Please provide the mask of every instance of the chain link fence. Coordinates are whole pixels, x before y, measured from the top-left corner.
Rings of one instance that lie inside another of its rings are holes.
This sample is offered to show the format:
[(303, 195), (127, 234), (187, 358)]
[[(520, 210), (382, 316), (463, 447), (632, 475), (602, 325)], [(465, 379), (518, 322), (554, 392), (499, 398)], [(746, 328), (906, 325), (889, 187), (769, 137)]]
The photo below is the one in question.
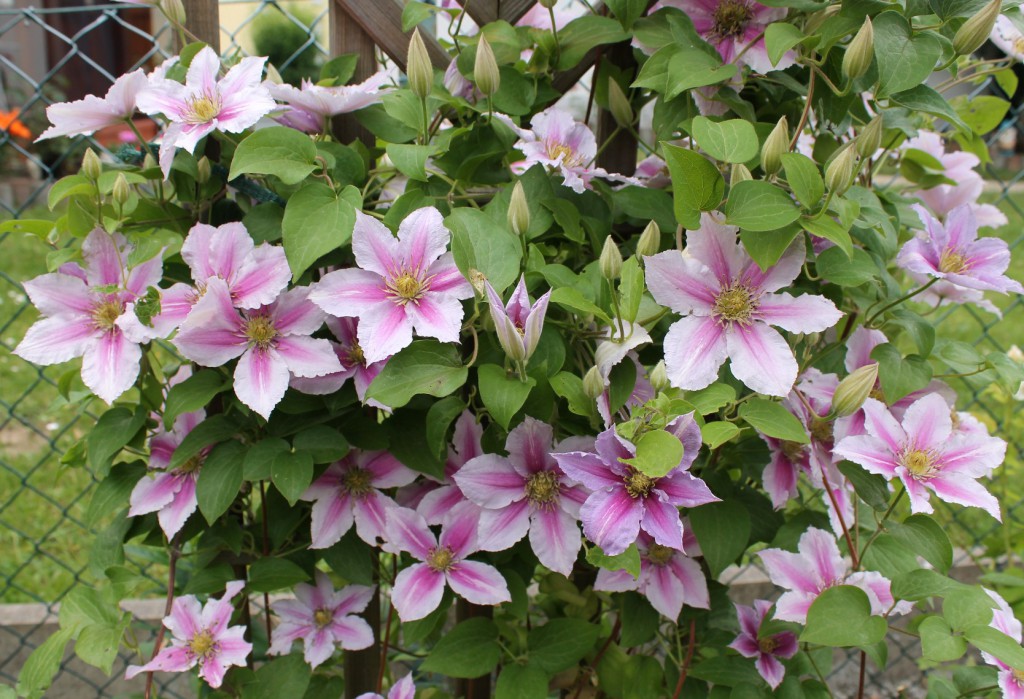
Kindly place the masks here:
[[(62, 467), (61, 455), (90, 429), (97, 415), (79, 410), (61, 394), (75, 390), (76, 367), (36, 367), (11, 354), (36, 316), (20, 283), (46, 271), (47, 243), (24, 233), (0, 233), (0, 623), (0, 683), (14, 684), (27, 657), (54, 629), (56, 604), (77, 582), (89, 580), (86, 511), (95, 482), (87, 471)], [(122, 5), (0, 9), (0, 219), (47, 217), (46, 194), (53, 181), (75, 170), (87, 146), (111, 151), (130, 134), (110, 133), (38, 143), (31, 142), (46, 127), (45, 108), (50, 104), (105, 91), (116, 75), (140, 67), (150, 69), (172, 53), (173, 33), (156, 10)], [(266, 0), (229, 0), (220, 3), (223, 53), (264, 54), (289, 82), (315, 76), (327, 55), (327, 3), (319, 0), (283, 4)], [(960, 405), (1009, 439), (1007, 462), (991, 485), (1005, 506), (1003, 526), (983, 514), (961, 508), (939, 510), (963, 564), (977, 563), (995, 541), (1006, 552), (1024, 522), (1024, 492), (1012, 482), (1024, 466), (1024, 445), (1009, 429), (1017, 411), (989, 389), (962, 384)], [(1024, 159), (1010, 143), (1024, 121), (1024, 105), (1016, 105), (989, 140), (995, 161), (987, 165), (986, 200), (998, 205), (1011, 221), (1001, 232), (1015, 254), (1010, 276), (1024, 278)], [(996, 299), (1003, 321), (971, 305), (940, 310), (934, 317), (941, 332), (989, 351), (1007, 352), (1024, 322), (1024, 298)], [(892, 633), (887, 670), (869, 669), (869, 696), (916, 696), (923, 685), (915, 639)], [(112, 697), (140, 691), (141, 681), (123, 682), (124, 667), (139, 658), (119, 657), (111, 678), (68, 657), (51, 693), (63, 697)], [(139, 593), (161, 598), (163, 564), (141, 548), (127, 547), (125, 565), (150, 577), (152, 588)], [(188, 676), (156, 675), (160, 697), (195, 697), (195, 681)], [(837, 657), (832, 673), (841, 693), (854, 690), (858, 657)], [(141, 611), (150, 620), (133, 628), (142, 645), (152, 640), (163, 609), (161, 600)], [(756, 590), (760, 596), (778, 594), (763, 585)]]

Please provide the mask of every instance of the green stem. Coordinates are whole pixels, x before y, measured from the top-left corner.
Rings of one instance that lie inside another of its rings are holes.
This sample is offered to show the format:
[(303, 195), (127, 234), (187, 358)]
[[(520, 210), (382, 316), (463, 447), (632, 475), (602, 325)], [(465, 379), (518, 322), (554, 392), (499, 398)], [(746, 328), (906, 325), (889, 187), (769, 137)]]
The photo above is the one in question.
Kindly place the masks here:
[(875, 319), (888, 310), (910, 299), (926, 290), (939, 281), (938, 278), (933, 278), (920, 287), (900, 297), (894, 301), (881, 308), (864, 321), (865, 327), (871, 328)]
[[(858, 557), (858, 563), (862, 560), (866, 552), (878, 537), (884, 530), (883, 525), (892, 514), (898, 504), (906, 493), (906, 488), (901, 486), (901, 489), (892, 502), (889, 507), (878, 522), (878, 527), (865, 544)], [(855, 569), (859, 566), (855, 565)]]

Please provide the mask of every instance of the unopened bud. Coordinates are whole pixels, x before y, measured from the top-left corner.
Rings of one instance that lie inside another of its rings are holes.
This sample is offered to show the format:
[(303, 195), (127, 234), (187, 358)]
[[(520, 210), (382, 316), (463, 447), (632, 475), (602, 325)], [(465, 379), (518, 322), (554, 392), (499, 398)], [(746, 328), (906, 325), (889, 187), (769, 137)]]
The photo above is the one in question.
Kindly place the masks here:
[(878, 363), (872, 363), (856, 369), (839, 383), (833, 395), (832, 406), (832, 411), (836, 417), (847, 417), (860, 409), (874, 388), (878, 377)]
[(275, 84), (281, 84), (284, 82), (283, 78), (276, 67), (271, 63), (265, 63), (266, 71), (266, 81)]
[(992, 0), (984, 8), (965, 22), (955, 34), (952, 42), (954, 51), (958, 55), (969, 55), (981, 47), (989, 39), (1001, 10), (1001, 0)]
[(182, 0), (160, 0), (160, 8), (169, 21), (176, 26), (184, 26), (186, 22), (186, 11), (184, 6)]
[(861, 130), (856, 139), (856, 147), (858, 155), (862, 158), (869, 158), (880, 149), (884, 129), (882, 115), (877, 115)]
[(112, 197), (114, 201), (123, 206), (129, 199), (131, 192), (130, 186), (123, 173), (119, 173), (112, 187)]
[(769, 175), (776, 174), (782, 167), (781, 156), (789, 151), (789, 143), (790, 139), (787, 119), (784, 115), (764, 142), (761, 152), (761, 165), (764, 172)]
[(638, 242), (636, 249), (636, 255), (641, 258), (659, 253), (661, 232), (657, 223), (652, 220), (648, 224), (643, 231)]
[(485, 96), (492, 96), (500, 88), (500, 72), (492, 49), (486, 37), (481, 33), (477, 48), (474, 66), (474, 81), (478, 90)]
[(620, 127), (627, 128), (633, 123), (634, 117), (633, 111), (628, 98), (617, 81), (613, 79), (608, 79), (608, 91), (609, 109), (615, 121)]
[(616, 279), (620, 276), (623, 263), (623, 259), (617, 245), (611, 236), (607, 236), (602, 251), (599, 258), (599, 267), (602, 275), (610, 281)]
[(508, 225), (517, 236), (524, 236), (527, 232), (530, 225), (530, 213), (521, 181), (517, 181), (513, 188), (507, 214)]
[(554, 7), (558, 0), (538, 0), (538, 4), (539, 4), (546, 9), (550, 9)]
[(655, 393), (659, 393), (669, 388), (670, 384), (667, 374), (667, 370), (664, 360), (660, 360), (649, 375), (649, 381)]
[(843, 74), (851, 81), (863, 76), (869, 69), (874, 56), (874, 49), (873, 26), (870, 17), (865, 17), (864, 23), (849, 44), (843, 57), (842, 68)]
[(197, 162), (197, 175), (196, 180), (198, 184), (204, 184), (210, 180), (211, 174), (211, 165), (208, 157), (204, 156)]
[(95, 181), (99, 178), (102, 172), (102, 164), (99, 158), (93, 149), (87, 148), (82, 160), (81, 172), (90, 180)]
[(474, 268), (469, 268), (468, 280), (478, 296), (482, 298), (486, 296), (486, 276), (478, 270)]
[(734, 186), (739, 182), (754, 179), (749, 169), (743, 163), (737, 163), (732, 165), (730, 176), (730, 186)]
[(413, 93), (422, 99), (426, 98), (431, 92), (433, 81), (433, 67), (424, 42), (417, 27), (413, 32), (409, 45), (407, 59), (407, 74), (409, 86)]
[(595, 366), (590, 368), (583, 378), (583, 387), (585, 394), (593, 400), (597, 400), (605, 391), (605, 384), (604, 379), (601, 375), (598, 367)]
[(851, 186), (855, 173), (856, 160), (857, 156), (856, 150), (849, 143), (838, 152), (827, 166), (825, 172), (825, 185), (833, 195), (841, 195)]
[(158, 166), (158, 163), (154, 156), (151, 153), (147, 152), (143, 159), (143, 169), (147, 170), (159, 167)]

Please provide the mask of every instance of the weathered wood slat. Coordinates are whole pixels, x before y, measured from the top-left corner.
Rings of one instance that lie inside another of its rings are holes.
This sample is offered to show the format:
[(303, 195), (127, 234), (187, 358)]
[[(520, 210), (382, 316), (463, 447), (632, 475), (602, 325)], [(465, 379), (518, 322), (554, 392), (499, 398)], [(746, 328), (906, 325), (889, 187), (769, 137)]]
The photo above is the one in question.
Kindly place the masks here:
[[(330, 33), (329, 38), (330, 52), (332, 56), (349, 53), (356, 54), (358, 58), (354, 76), (355, 81), (360, 82), (368, 78), (378, 70), (376, 55), (376, 45), (373, 38), (363, 30), (361, 26), (351, 19), (346, 10), (337, 3), (331, 2), (329, 6)], [(351, 115), (341, 115), (333, 120), (335, 133), (342, 143), (349, 143), (355, 140), (361, 140), (364, 144), (373, 145), (374, 136)]]
[[(356, 24), (398, 65), (401, 70), (405, 71), (408, 45), (412, 32), (402, 32), (401, 27), (402, 8), (393, 0), (334, 0), (340, 11), (335, 19), (344, 24)], [(421, 33), (428, 52), (436, 68), (445, 69), (450, 61), (449, 56), (433, 37)]]
[(186, 28), (199, 40), (204, 42), (220, 54), (220, 36), (219, 9), (217, 0), (183, 0), (186, 13)]
[(501, 19), (514, 24), (526, 14), (536, 2), (536, 0), (466, 0), (464, 6), (468, 14), (477, 24), (482, 25)]

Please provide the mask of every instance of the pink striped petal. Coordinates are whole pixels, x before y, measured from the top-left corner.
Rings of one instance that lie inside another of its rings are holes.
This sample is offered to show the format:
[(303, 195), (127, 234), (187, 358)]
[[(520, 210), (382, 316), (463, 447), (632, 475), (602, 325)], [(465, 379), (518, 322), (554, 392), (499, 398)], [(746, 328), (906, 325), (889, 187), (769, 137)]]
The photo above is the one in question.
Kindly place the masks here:
[(613, 473), (605, 462), (596, 454), (585, 452), (552, 453), (552, 455), (566, 476), (592, 490), (596, 491), (621, 485), (622, 481), (621, 477)]
[(843, 313), (837, 309), (832, 301), (824, 297), (807, 294), (795, 297), (785, 293), (775, 293), (762, 296), (758, 302), (757, 317), (764, 322), (794, 333), (804, 333), (821, 332), (835, 325), (842, 318)]
[(472, 561), (459, 561), (446, 575), (448, 583), (454, 592), (473, 604), (486, 605), (495, 605), (505, 602), (510, 602), (511, 598), (506, 581), (494, 567), (483, 563)]
[(720, 368), (730, 354), (727, 344), (725, 329), (713, 317), (686, 316), (675, 322), (670, 328), (664, 340), (665, 358), (667, 372), (671, 385), (688, 390), (698, 390), (704, 388), (717, 380)]
[(458, 343), (464, 313), (461, 303), (454, 297), (443, 294), (429, 293), (417, 301), (409, 303), (404, 307), (407, 318), (418, 336), (435, 338), (442, 342)]
[(940, 394), (929, 394), (914, 402), (906, 411), (902, 420), (902, 427), (912, 441), (915, 448), (925, 450), (941, 448), (948, 440), (953, 429), (949, 405)]
[(363, 452), (359, 458), (359, 466), (370, 472), (371, 476), (371, 482), (374, 487), (383, 489), (408, 485), (416, 479), (418, 474), (404, 465), (389, 452), (382, 451), (378, 452)]
[(865, 402), (862, 409), (864, 416), (866, 430), (869, 435), (882, 442), (884, 446), (894, 453), (898, 453), (908, 440), (908, 436), (901, 425), (899, 424), (885, 405), (873, 398), (868, 398)]
[(715, 214), (703, 213), (699, 230), (691, 232), (687, 235), (686, 251), (696, 259), (708, 267), (720, 285), (728, 285), (739, 277), (748, 258), (737, 242), (737, 227), (721, 223)]
[(416, 210), (404, 218), (399, 227), (398, 235), (403, 268), (411, 270), (425, 270), (446, 251), (451, 234), (445, 227), (440, 213), (435, 207), (425, 207)]
[(428, 267), (427, 273), (430, 278), (430, 291), (443, 294), (459, 299), (471, 298), (474, 294), (473, 288), (463, 276), (454, 261), (452, 253), (446, 253)]
[(543, 508), (537, 510), (533, 515), (529, 533), (531, 547), (542, 564), (553, 571), (569, 576), (576, 560), (582, 543), (582, 538), (576, 518), (559, 508)]
[(643, 516), (643, 506), (639, 499), (631, 498), (622, 486), (593, 493), (581, 508), (581, 516), (586, 536), (600, 547), (608, 555), (614, 556), (624, 552), (638, 537), (640, 530), (640, 521)]
[(197, 508), (196, 481), (194, 475), (187, 475), (181, 479), (181, 486), (170, 504), (159, 511), (158, 516), (158, 521), (162, 529), (169, 540), (177, 534)]
[(644, 577), (645, 584), (643, 592), (653, 607), (664, 616), (673, 621), (677, 620), (682, 610), (685, 594), (682, 582), (672, 574), (667, 566), (648, 564)]
[(776, 330), (760, 322), (755, 322), (745, 326), (737, 323), (732, 324), (726, 335), (731, 370), (734, 376), (755, 391), (762, 394), (783, 397), (789, 394), (797, 377), (798, 367), (792, 349)]
[(372, 546), (377, 546), (377, 538), (385, 538), (388, 511), (397, 507), (393, 500), (377, 490), (371, 490), (366, 495), (353, 498), (353, 512), (358, 536), (364, 541)]
[(845, 437), (834, 448), (832, 452), (836, 455), (860, 465), (870, 472), (881, 475), (887, 478), (893, 478), (898, 464), (894, 454), (883, 442), (868, 435)]
[(819, 590), (819, 584), (812, 571), (808, 569), (807, 561), (802, 555), (778, 549), (766, 549), (756, 554), (761, 560), (769, 577), (773, 583), (781, 587), (811, 594), (817, 594)]
[(284, 396), (288, 388), (289, 372), (287, 364), (273, 349), (264, 350), (254, 347), (245, 351), (237, 363), (234, 375), (234, 392), (241, 402), (267, 420), (274, 408)]
[(71, 322), (65, 316), (41, 319), (31, 326), (13, 353), (32, 363), (45, 366), (64, 362), (84, 354), (88, 347), (97, 342), (96, 336), (98, 332), (92, 324), (86, 321)]
[(338, 492), (334, 497), (318, 499), (313, 505), (311, 515), (311, 543), (310, 548), (317, 549), (328, 548), (338, 542), (342, 537), (352, 527), (354, 520), (352, 499), (349, 495)]
[(317, 377), (342, 371), (343, 368), (328, 340), (295, 335), (276, 338), (276, 352), (284, 362), (291, 374), (298, 377), (307, 378)]
[(781, 662), (771, 654), (761, 652), (755, 661), (755, 666), (758, 672), (769, 686), (774, 690), (779, 686), (784, 678), (785, 673), (785, 669)]
[(142, 673), (158, 671), (173, 672), (182, 672), (194, 667), (195, 661), (189, 653), (186, 647), (178, 646), (166, 646), (150, 662), (142, 666), (132, 665), (127, 668), (124, 679), (130, 680)]
[(402, 622), (414, 621), (426, 617), (440, 605), (445, 585), (445, 574), (431, 570), (425, 563), (417, 563), (399, 572), (396, 578), (390, 599)]
[(832, 534), (821, 529), (815, 528), (810, 528), (801, 536), (798, 547), (800, 553), (813, 567), (813, 571), (820, 583), (825, 584), (842, 579), (848, 572), (848, 566), (842, 557)]
[(630, 591), (638, 589), (640, 583), (638, 579), (633, 577), (633, 575), (624, 569), (613, 571), (607, 569), (599, 568), (594, 586), (594, 589), (599, 591), (618, 592)]
[(174, 598), (170, 615), (164, 618), (163, 623), (176, 639), (191, 639), (200, 629), (200, 625), (202, 608), (196, 597), (191, 595)]
[(441, 486), (426, 493), (422, 498), (416, 508), (428, 524), (439, 525), (447, 514), (455, 507), (467, 501), (459, 488), (455, 486)]
[(310, 287), (296, 287), (284, 292), (279, 296), (271, 314), (277, 331), (283, 335), (309, 335), (317, 331), (323, 324), (326, 318), (325, 312), (309, 299)]
[(66, 318), (78, 316), (91, 316), (95, 299), (84, 282), (75, 276), (59, 273), (43, 274), (23, 284), (24, 289), (35, 307), (45, 316), (53, 317), (58, 316)]
[(454, 474), (454, 479), (464, 496), (481, 507), (490, 508), (503, 508), (515, 501), (525, 498), (526, 479), (514, 468), (509, 459), (495, 454), (486, 454), (470, 460)]
[(130, 496), (130, 503), (129, 516), (137, 516), (158, 511), (172, 501), (175, 495), (181, 487), (180, 476), (171, 473), (161, 472), (154, 472), (146, 475), (137, 483)]
[(400, 267), (400, 243), (384, 224), (372, 217), (358, 211), (352, 237), (352, 249), (359, 267), (381, 277), (386, 277)]
[(354, 616), (337, 617), (329, 628), (344, 650), (359, 650), (367, 648), (373, 644), (374, 637), (372, 629), (364, 619)]
[(776, 603), (776, 609), (774, 618), (783, 621), (790, 621), (803, 624), (806, 620), (809, 608), (819, 593), (815, 592), (789, 591), (783, 594)]
[(479, 549), (486, 551), (502, 551), (510, 548), (525, 537), (530, 529), (530, 510), (529, 503), (525, 499), (498, 509), (482, 509), (479, 518)]
[(553, 442), (553, 431), (551, 425), (531, 417), (527, 416), (524, 421), (510, 432), (506, 441), (506, 449), (509, 454), (509, 461), (521, 475), (531, 474), (546, 470), (554, 470), (556, 466), (554, 459), (550, 456)]
[(138, 375), (142, 353), (140, 345), (129, 342), (122, 332), (117, 328), (102, 334), (97, 342), (88, 345), (83, 355), (82, 370), (82, 378), (85, 385), (104, 401), (110, 404), (126, 391), (133, 386)]
[(706, 315), (711, 313), (720, 285), (711, 274), (703, 270), (701, 263), (691, 258), (684, 257), (678, 250), (669, 250), (645, 258), (646, 281), (651, 294), (658, 303), (665, 306), (678, 313), (687, 314), (696, 312)]
[(978, 507), (984, 510), (997, 520), (1001, 521), (1000, 502), (978, 482), (970, 478), (954, 473), (941, 472), (926, 483), (942, 500), (966, 506)]
[(783, 454), (779, 449), (772, 452), (770, 463), (765, 468), (762, 474), (763, 486), (770, 497), (774, 508), (778, 510), (785, 506), (788, 501), (796, 495), (797, 489), (798, 470)]
[(334, 653), (335, 649), (335, 645), (333, 637), (329, 628), (316, 628), (312, 633), (308, 634), (304, 637), (304, 658), (309, 665), (314, 669), (330, 658)]
[(876, 362), (870, 356), (873, 349), (877, 346), (888, 342), (886, 336), (880, 330), (868, 329), (860, 325), (850, 336), (846, 343), (847, 351), (844, 365), (849, 373), (861, 367)]
[(216, 275), (230, 283), (245, 258), (254, 248), (252, 240), (241, 223), (229, 223), (217, 228), (208, 224), (198, 223), (192, 227), (182, 245), (180, 253), (182, 258), (191, 269), (193, 278), (197, 282), (203, 282)]
[(254, 249), (238, 271), (231, 286), (232, 297), (239, 308), (252, 309), (271, 304), (287, 286), (291, 278), (291, 272), (283, 249), (264, 243)]
[(412, 510), (405, 508), (396, 507), (389, 510), (387, 520), (386, 530), (387, 534), (386, 538), (391, 548), (400, 551), (406, 551), (419, 560), (424, 561), (429, 557), (431, 551), (437, 547), (437, 541), (421, 515)]
[(373, 306), (367, 313), (360, 316), (360, 322), (358, 330), (359, 344), (363, 350), (366, 363), (371, 363), (384, 360), (395, 354), (412, 342), (413, 321), (407, 314), (407, 307), (386, 301)]
[(327, 274), (317, 283), (310, 294), (310, 299), (330, 315), (341, 317), (361, 317), (389, 299), (383, 278), (375, 272), (352, 268), (334, 271)]
[(478, 550), (477, 530), (479, 522), (479, 510), (474, 506), (467, 504), (452, 511), (442, 524), (442, 529), (439, 538), (439, 545), (452, 551), (456, 559), (460, 559)]
[(675, 506), (656, 497), (649, 497), (644, 499), (644, 507), (641, 528), (653, 537), (658, 544), (682, 551), (683, 526), (678, 510)]
[[(674, 555), (667, 565), (683, 585), (684, 593), (684, 603), (692, 607), (704, 609), (710, 609), (710, 599), (706, 579), (699, 563), (692, 558), (682, 555)], [(692, 548), (687, 544), (687, 551)], [(694, 555), (698, 555), (695, 550)]]
[[(358, 585), (348, 585), (333, 594), (331, 602), (335, 615), (349, 615), (359, 613), (366, 609), (373, 597), (374, 591), (373, 587)], [(318, 579), (324, 574), (318, 572)], [(327, 578), (328, 586), (331, 582)]]
[(95, 287), (115, 285), (119, 287), (124, 283), (124, 268), (120, 253), (113, 237), (102, 229), (98, 228), (90, 232), (82, 244), (82, 254), (86, 264), (86, 272), (89, 286)]
[(233, 306), (226, 284), (218, 278), (212, 278), (208, 283), (206, 291), (193, 307), (174, 340), (174, 345), (185, 357), (204, 366), (220, 366), (243, 353), (248, 343), (242, 331), (243, 321)]

